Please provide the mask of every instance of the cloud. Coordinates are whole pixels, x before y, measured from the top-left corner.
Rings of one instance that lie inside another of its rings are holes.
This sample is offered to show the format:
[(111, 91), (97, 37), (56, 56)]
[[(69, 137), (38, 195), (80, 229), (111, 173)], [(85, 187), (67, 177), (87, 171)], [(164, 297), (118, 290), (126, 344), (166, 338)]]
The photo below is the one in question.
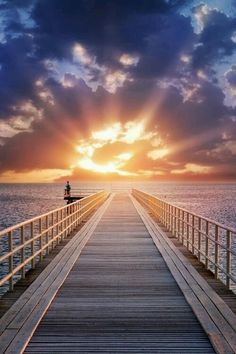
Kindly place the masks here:
[(147, 155), (149, 159), (156, 160), (161, 159), (167, 155), (169, 151), (169, 149), (167, 148), (160, 148), (162, 149), (157, 149), (149, 151)]
[(119, 60), (121, 64), (123, 64), (125, 66), (134, 66), (132, 65), (136, 66), (137, 65), (139, 61), (139, 57), (137, 56), (133, 56), (129, 54), (122, 54)]
[(126, 80), (129, 80), (127, 75), (124, 72), (120, 71), (115, 71), (113, 72), (107, 73), (104, 78), (103, 86), (107, 91), (111, 93), (115, 93), (117, 89), (117, 88), (122, 87)]
[(209, 174), (209, 173), (212, 169), (212, 167), (211, 166), (207, 166), (199, 165), (191, 163), (189, 163), (185, 165), (183, 169), (174, 169), (170, 172), (173, 174), (185, 174), (189, 173), (194, 174)]
[(1, 140), (5, 138), (10, 138), (20, 133), (25, 132), (30, 132), (32, 128), (33, 123), (42, 119), (42, 111), (34, 106), (31, 101), (27, 101), (20, 104), (12, 107), (12, 115), (6, 120), (0, 118), (0, 136)]
[(34, 46), (32, 38), (25, 35), (21, 36), (22, 37), (9, 39), (6, 43), (0, 43), (0, 66), (1, 64), (0, 77), (1, 84), (0, 91), (0, 99), (1, 103), (0, 108), (0, 117), (3, 118), (12, 112), (12, 106), (21, 101), (37, 101), (37, 95), (36, 88), (34, 84), (41, 76), (45, 75), (45, 70), (43, 65), (34, 55)]
[(89, 65), (93, 64), (94, 60), (95, 59), (91, 57), (87, 51), (81, 44), (77, 43), (73, 46), (73, 51), (72, 49), (73, 55), (73, 59), (76, 63), (77, 62), (81, 63), (85, 65)]
[[(89, 171), (106, 174), (111, 173), (121, 176), (139, 176), (140, 173), (146, 175), (146, 173), (129, 171), (129, 162), (137, 153), (137, 145), (144, 141), (151, 140), (150, 144), (157, 134), (153, 132), (146, 131), (145, 122), (143, 121), (128, 121), (123, 125), (120, 123), (114, 123), (109, 126), (104, 128), (103, 130), (93, 131), (90, 138), (85, 140), (81, 139), (76, 146), (76, 151), (80, 154), (74, 166), (75, 168), (76, 166)], [(107, 149), (110, 150), (110, 154), (104, 153)], [(102, 157), (101, 161), (99, 161), (99, 156), (100, 152)]]
[[(190, 9), (192, 2), (173, 0), (110, 1), (106, 0), (82, 1), (44, 0), (27, 1), (14, 0), (0, 3), (2, 21), (0, 43), (0, 169), (6, 179), (14, 172), (21, 178), (31, 171), (53, 171), (50, 176), (56, 171), (64, 176), (64, 171), (73, 172), (71, 178), (90, 177), (95, 170), (94, 179), (109, 172), (114, 176), (126, 177), (168, 178), (190, 176), (224, 176), (235, 177), (234, 133), (236, 129), (236, 113), (233, 103), (226, 105), (225, 94), (235, 95), (235, 66), (233, 62), (233, 55), (235, 48), (235, 17), (218, 10), (205, 5), (196, 6), (193, 10), (199, 29), (198, 33), (193, 29), (191, 18), (181, 14), (186, 5)], [(230, 165), (226, 169), (223, 160)], [(220, 65), (226, 66), (221, 72)], [(183, 172), (170, 173), (174, 170)]]
[(236, 48), (236, 45), (232, 39), (232, 37), (234, 34), (236, 23), (236, 18), (232, 18), (221, 12), (216, 9), (211, 9), (206, 5), (199, 5), (193, 10), (199, 21), (201, 29), (198, 40), (198, 44), (195, 48), (192, 61), (195, 68), (203, 68), (211, 65), (219, 60), (221, 60), (225, 57), (231, 56), (234, 52)]
[(225, 75), (227, 80), (233, 91), (234, 90), (235, 92), (234, 93), (236, 94), (236, 65), (233, 65), (229, 71), (228, 70), (226, 74)]
[(196, 23), (198, 28), (198, 32), (200, 32), (204, 29), (206, 22), (207, 24), (208, 17), (210, 13), (210, 9), (207, 4), (201, 4), (197, 6), (192, 10), (192, 11), (196, 20)]

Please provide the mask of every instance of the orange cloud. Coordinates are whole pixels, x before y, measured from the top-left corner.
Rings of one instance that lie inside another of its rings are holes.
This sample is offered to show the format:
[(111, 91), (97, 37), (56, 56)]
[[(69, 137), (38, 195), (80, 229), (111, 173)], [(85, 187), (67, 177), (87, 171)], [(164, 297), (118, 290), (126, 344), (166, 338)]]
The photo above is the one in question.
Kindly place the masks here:
[[(150, 171), (140, 169), (134, 170), (129, 168), (129, 163), (142, 149), (144, 142), (148, 143), (149, 149), (157, 144), (158, 139), (158, 132), (146, 131), (145, 120), (137, 120), (135, 121), (129, 121), (122, 125), (120, 122), (113, 123), (109, 126), (103, 127), (105, 129), (93, 131), (90, 138), (87, 140), (81, 139), (76, 146), (75, 150), (79, 153), (78, 160), (72, 167), (76, 168), (78, 167), (84, 170), (104, 174), (115, 174), (118, 176), (150, 176)], [(165, 151), (160, 149), (160, 154), (159, 158), (161, 158), (161, 153), (163, 156)]]
[(184, 174), (188, 173), (199, 174), (207, 174), (211, 172), (212, 171), (212, 167), (210, 166), (205, 166), (191, 163), (187, 163), (183, 169), (175, 169), (170, 172), (173, 174)]

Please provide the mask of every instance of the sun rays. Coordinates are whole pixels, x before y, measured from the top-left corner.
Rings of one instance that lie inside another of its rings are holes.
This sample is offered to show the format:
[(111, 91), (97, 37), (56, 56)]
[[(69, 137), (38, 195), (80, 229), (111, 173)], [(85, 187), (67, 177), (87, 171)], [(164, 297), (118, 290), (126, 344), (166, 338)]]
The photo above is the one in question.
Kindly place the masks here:
[(77, 161), (73, 167), (78, 168), (100, 174), (113, 174), (119, 176), (144, 176), (156, 175), (157, 171), (146, 170), (142, 169), (137, 163), (137, 159), (147, 150), (145, 157), (147, 159), (158, 160), (168, 154), (168, 149), (163, 147), (161, 148), (162, 141), (158, 135), (157, 131), (147, 130), (145, 118), (141, 120), (129, 121), (123, 124), (120, 122), (115, 122), (104, 126), (103, 129), (92, 131), (90, 136), (87, 140), (83, 139), (79, 140), (75, 148), (76, 152), (79, 154)]

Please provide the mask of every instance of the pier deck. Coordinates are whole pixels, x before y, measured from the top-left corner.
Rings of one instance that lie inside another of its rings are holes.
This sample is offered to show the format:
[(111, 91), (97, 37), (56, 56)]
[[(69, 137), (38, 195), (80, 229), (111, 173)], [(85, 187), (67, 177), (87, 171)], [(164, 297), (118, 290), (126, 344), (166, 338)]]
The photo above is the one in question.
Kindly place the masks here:
[(66, 246), (28, 289), (25, 293), (2, 318), (0, 329), (2, 333), (2, 351), (8, 353), (95, 353), (235, 353), (236, 337), (235, 333), (236, 317), (199, 275), (194, 273), (193, 268), (183, 257), (174, 245), (165, 236), (142, 207), (127, 194), (118, 194), (106, 201), (71, 241)]

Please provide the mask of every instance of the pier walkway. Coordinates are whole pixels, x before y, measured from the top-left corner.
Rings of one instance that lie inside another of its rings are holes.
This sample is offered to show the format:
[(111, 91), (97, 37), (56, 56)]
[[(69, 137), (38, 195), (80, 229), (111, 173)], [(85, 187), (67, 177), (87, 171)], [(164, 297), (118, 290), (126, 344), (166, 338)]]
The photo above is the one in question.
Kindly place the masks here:
[(1, 344), (0, 351), (4, 353), (111, 353), (202, 353), (236, 353), (236, 316), (199, 275), (161, 231), (145, 210), (130, 195), (123, 193), (109, 197), (77, 234), (70, 241), (3, 317), (0, 322)]

